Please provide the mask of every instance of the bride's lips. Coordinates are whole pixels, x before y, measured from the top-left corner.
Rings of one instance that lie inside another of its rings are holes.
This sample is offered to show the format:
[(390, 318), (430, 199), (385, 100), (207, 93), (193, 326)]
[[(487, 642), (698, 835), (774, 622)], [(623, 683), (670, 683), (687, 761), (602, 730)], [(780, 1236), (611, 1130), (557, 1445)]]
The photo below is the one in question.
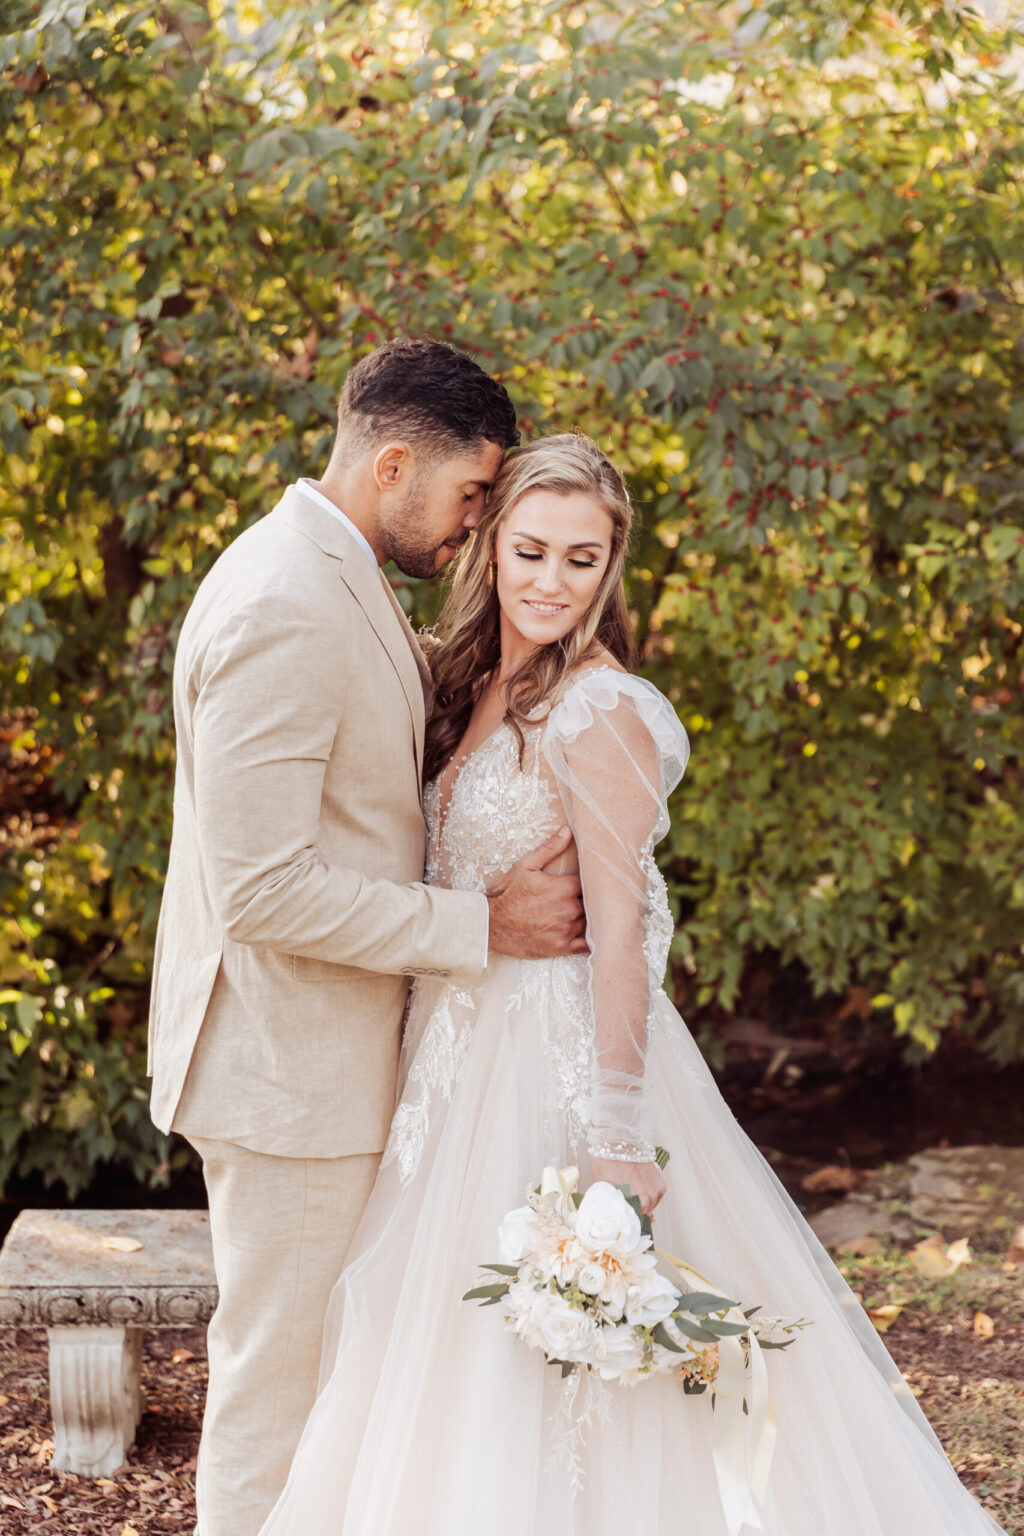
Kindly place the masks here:
[(568, 609), (568, 604), (541, 604), (525, 598), (523, 603), (539, 616), (546, 617), (554, 617)]

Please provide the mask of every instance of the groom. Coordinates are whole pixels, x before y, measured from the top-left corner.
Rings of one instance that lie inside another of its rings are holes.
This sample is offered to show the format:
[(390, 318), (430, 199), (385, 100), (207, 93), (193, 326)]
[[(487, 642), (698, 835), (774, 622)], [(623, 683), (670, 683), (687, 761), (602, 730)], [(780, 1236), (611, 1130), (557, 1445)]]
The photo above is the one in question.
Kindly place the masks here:
[(220, 1300), (209, 1330), (210, 1381), (197, 1472), (198, 1536), (255, 1536), (279, 1493), (316, 1390), (326, 1303), (372, 1186), (394, 1106), (403, 1007), (411, 975), (432, 975), (469, 987), (482, 981), (490, 952), (523, 957), (557, 956), (585, 948), (578, 881), (544, 872), (570, 841), (566, 830), (522, 861), (489, 894), (424, 886), (425, 831), (420, 798), (428, 675), (412, 632), (380, 568), (389, 559), (414, 578), (434, 576), (475, 526), (506, 449), (518, 440), (514, 409), (504, 389), (465, 355), (430, 339), (401, 339), (381, 347), (351, 369), (340, 397), (336, 443), (322, 481), (298, 480), (270, 513), (226, 548), (201, 584), (183, 624), (173, 672), (177, 767), (170, 860), (157, 937), (150, 1028), (153, 1121), (185, 1136), (202, 1156)]

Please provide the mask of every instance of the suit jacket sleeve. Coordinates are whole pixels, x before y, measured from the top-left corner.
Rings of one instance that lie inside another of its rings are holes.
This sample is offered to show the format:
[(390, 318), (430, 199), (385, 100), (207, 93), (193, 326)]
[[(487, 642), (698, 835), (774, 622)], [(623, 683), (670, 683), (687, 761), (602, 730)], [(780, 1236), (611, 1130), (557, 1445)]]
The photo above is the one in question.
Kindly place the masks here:
[(244, 605), (220, 624), (202, 659), (192, 710), (196, 808), (203, 863), (213, 908), (229, 939), (376, 972), (449, 974), (463, 981), (477, 980), (486, 961), (488, 908), (483, 894), (432, 888), (421, 883), (398, 885), (325, 860), (317, 843), (324, 772), (344, 720), (346, 682), (343, 643), (335, 618), (281, 594), (263, 592), (258, 606)]

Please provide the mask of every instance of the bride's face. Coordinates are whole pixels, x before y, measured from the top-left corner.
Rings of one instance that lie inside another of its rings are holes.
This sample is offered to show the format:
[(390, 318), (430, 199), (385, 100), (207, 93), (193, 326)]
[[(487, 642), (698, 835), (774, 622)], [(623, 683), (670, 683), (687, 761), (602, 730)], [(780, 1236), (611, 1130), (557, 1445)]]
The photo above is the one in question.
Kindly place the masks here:
[(495, 550), (497, 595), (505, 622), (533, 646), (549, 645), (569, 632), (585, 614), (600, 585), (611, 557), (613, 525), (610, 513), (589, 495), (577, 492), (565, 494), (539, 489), (526, 493), (504, 517), (496, 533)]

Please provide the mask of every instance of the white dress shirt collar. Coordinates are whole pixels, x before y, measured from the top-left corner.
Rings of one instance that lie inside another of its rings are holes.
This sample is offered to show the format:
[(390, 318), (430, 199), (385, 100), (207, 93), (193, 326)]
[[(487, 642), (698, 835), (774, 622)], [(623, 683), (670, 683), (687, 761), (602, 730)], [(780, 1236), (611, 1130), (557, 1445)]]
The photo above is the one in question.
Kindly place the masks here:
[(307, 478), (299, 478), (298, 485), (303, 494), (327, 511), (343, 524), (365, 553), (375, 571), (379, 570), (377, 558), (369, 542), (365, 536), (336, 504), (331, 501)]

